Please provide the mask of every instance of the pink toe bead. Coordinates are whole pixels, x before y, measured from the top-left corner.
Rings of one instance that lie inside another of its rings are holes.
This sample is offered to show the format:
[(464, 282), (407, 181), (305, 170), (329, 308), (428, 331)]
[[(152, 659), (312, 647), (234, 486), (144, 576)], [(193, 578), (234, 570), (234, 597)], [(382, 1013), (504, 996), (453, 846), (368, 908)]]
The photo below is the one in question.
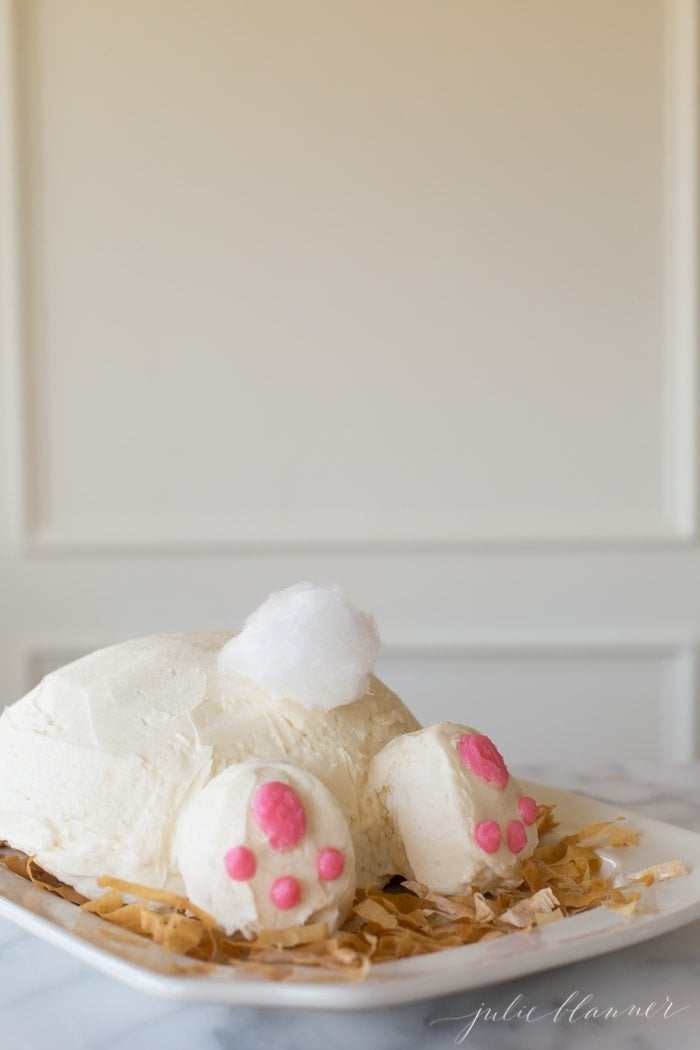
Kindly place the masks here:
[(536, 802), (532, 797), (526, 796), (520, 796), (517, 801), (518, 809), (521, 817), (525, 825), (531, 826), (536, 822), (538, 813), (538, 806)]
[(253, 877), (255, 873), (257, 864), (255, 856), (251, 850), (244, 846), (237, 846), (228, 850), (224, 856), (224, 864), (228, 875), (235, 881), (246, 881)]
[(317, 873), (319, 878), (326, 881), (331, 881), (337, 879), (343, 872), (345, 865), (345, 857), (339, 850), (330, 847), (321, 849), (317, 855), (316, 862)]
[(501, 842), (501, 829), (498, 823), (493, 820), (486, 820), (477, 824), (474, 830), (474, 838), (478, 846), (485, 852), (490, 854), (495, 852), (499, 849)]
[(520, 853), (527, 843), (527, 833), (523, 824), (520, 821), (514, 820), (509, 822), (507, 829), (507, 841), (509, 849), (515, 854)]
[(256, 793), (253, 803), (253, 814), (258, 826), (268, 839), (270, 846), (275, 850), (286, 850), (295, 846), (303, 836), (306, 830), (306, 814), (300, 799), (289, 785), (275, 780), (262, 784)]
[(277, 908), (283, 910), (287, 910), (292, 908), (298, 904), (301, 898), (301, 892), (299, 883), (293, 876), (282, 876), (274, 881), (270, 890), (270, 898)]
[(461, 735), (457, 745), (460, 756), (466, 767), (472, 772), (484, 780), (502, 789), (508, 784), (509, 774), (503, 758), (491, 740), (486, 735), (473, 733)]

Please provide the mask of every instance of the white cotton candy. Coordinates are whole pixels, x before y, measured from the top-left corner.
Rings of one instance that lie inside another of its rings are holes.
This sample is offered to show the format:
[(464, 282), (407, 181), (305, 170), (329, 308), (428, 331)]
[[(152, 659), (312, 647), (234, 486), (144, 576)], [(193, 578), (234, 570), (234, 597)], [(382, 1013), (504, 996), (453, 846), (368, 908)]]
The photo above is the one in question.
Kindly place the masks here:
[(379, 646), (379, 638), (373, 618), (355, 608), (337, 587), (324, 587), (305, 582), (273, 594), (248, 617), (241, 633), (232, 638), (221, 650), (219, 665), (222, 670), (244, 675), (260, 685), (272, 698), (293, 700), (308, 707), (328, 709), (351, 701), (366, 693)]

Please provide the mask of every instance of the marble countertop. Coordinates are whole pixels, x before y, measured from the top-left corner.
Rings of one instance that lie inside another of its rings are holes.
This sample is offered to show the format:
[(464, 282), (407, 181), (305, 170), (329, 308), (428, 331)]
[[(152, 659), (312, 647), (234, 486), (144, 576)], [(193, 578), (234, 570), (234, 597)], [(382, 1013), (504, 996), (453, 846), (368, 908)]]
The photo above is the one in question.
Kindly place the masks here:
[[(0, 919), (0, 1045), (8, 1050), (175, 1050), (356, 1050), (446, 1050), (455, 1045), (487, 1050), (570, 1050), (615, 1046), (616, 1050), (644, 1050), (671, 1045), (677, 1050), (697, 1047), (700, 1019), (700, 921), (632, 948), (505, 984), (394, 1008), (348, 1013), (185, 1005), (148, 997), (102, 975), (6, 921)], [(700, 832), (700, 764), (686, 766), (625, 764), (590, 770), (531, 766), (517, 771), (533, 780), (586, 794)], [(583, 1018), (581, 1012), (592, 1007), (622, 1009), (634, 1004), (646, 1010), (654, 1002), (665, 1007), (649, 1017)], [(482, 1010), (469, 1035), (464, 1032), (473, 1015)]]

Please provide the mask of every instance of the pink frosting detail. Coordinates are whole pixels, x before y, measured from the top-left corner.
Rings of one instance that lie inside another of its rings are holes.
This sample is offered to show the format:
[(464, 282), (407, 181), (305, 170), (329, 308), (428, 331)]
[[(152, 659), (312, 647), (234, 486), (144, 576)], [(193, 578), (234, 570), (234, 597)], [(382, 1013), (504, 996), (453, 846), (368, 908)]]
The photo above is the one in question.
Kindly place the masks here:
[(270, 890), (270, 898), (277, 908), (283, 910), (287, 910), (296, 906), (299, 902), (301, 898), (301, 891), (299, 883), (293, 876), (282, 876), (274, 881)]
[(507, 827), (507, 841), (509, 849), (515, 854), (520, 853), (527, 843), (527, 833), (523, 824), (517, 820), (511, 820)]
[(275, 850), (283, 851), (294, 847), (303, 836), (306, 830), (306, 814), (300, 799), (289, 785), (276, 781), (270, 781), (261, 785), (256, 794), (253, 803), (253, 813), (258, 826), (268, 839), (270, 846)]
[(343, 872), (345, 865), (345, 858), (342, 852), (334, 848), (328, 847), (320, 850), (317, 855), (316, 862), (317, 873), (319, 878), (326, 881), (331, 881), (337, 879)]
[(503, 758), (491, 740), (483, 734), (462, 734), (457, 745), (461, 758), (468, 769), (489, 783), (493, 784), (502, 790), (508, 784), (509, 774)]
[(517, 801), (518, 809), (521, 817), (525, 825), (531, 826), (536, 822), (538, 813), (538, 806), (535, 800), (529, 796), (520, 796)]
[(256, 859), (254, 853), (245, 846), (236, 846), (228, 850), (224, 856), (224, 864), (228, 875), (235, 881), (246, 881), (253, 877), (255, 873), (257, 865)]
[(478, 846), (485, 852), (490, 854), (495, 852), (499, 849), (501, 842), (501, 829), (498, 823), (493, 820), (485, 820), (477, 824), (474, 829), (474, 838)]

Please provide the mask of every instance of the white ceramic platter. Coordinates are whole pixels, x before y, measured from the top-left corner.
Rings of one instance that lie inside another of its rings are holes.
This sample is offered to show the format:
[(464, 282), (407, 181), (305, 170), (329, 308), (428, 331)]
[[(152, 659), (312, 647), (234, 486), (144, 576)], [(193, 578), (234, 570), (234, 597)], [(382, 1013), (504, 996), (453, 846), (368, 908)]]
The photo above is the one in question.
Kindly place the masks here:
[(590, 823), (625, 816), (641, 834), (639, 847), (602, 851), (608, 870), (631, 872), (665, 861), (681, 859), (690, 874), (658, 884), (645, 893), (643, 913), (630, 917), (602, 908), (496, 940), (375, 966), (363, 982), (348, 982), (329, 977), (322, 980), (295, 979), (283, 982), (252, 977), (221, 966), (197, 975), (193, 961), (170, 954), (140, 936), (122, 930), (37, 887), (0, 866), (0, 915), (100, 970), (140, 990), (182, 1001), (330, 1009), (367, 1009), (423, 999), (493, 984), (605, 953), (652, 938), (700, 917), (700, 835), (584, 797), (529, 783), (527, 790), (540, 802), (554, 803), (562, 831), (570, 832)]

